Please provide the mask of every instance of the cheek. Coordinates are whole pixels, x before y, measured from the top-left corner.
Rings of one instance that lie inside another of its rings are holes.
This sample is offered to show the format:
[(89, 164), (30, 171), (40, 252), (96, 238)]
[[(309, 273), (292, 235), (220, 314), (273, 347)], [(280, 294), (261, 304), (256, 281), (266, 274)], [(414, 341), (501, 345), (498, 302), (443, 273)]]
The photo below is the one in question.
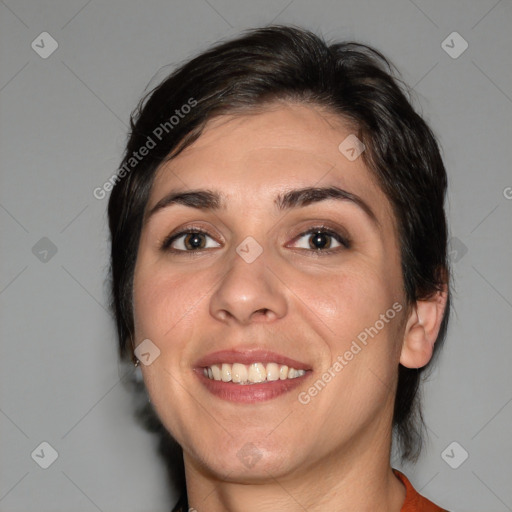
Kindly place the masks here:
[[(317, 316), (317, 324), (322, 330), (322, 339), (329, 356), (323, 358), (322, 368), (317, 377), (327, 385), (319, 384), (315, 389), (310, 388), (303, 390), (311, 399), (319, 414), (330, 418), (331, 435), (336, 438), (340, 424), (356, 429), (383, 408), (388, 407), (393, 395), (390, 390), (394, 389), (399, 355), (399, 330), (404, 309), (397, 291), (400, 283), (391, 283), (381, 269), (364, 267), (347, 269), (322, 281), (321, 285), (310, 291), (307, 301), (315, 307), (314, 311)], [(348, 417), (346, 411), (352, 411)]]
[(182, 275), (178, 275), (163, 271), (162, 265), (144, 265), (142, 262), (135, 272), (134, 278), (133, 301), (136, 339), (150, 338), (158, 344), (158, 340), (163, 341), (166, 336), (172, 338), (171, 331), (180, 323), (180, 319), (184, 318), (201, 296), (200, 284), (195, 280), (188, 279)]
[(326, 276), (297, 279), (295, 289), (307, 309), (313, 312), (319, 323), (324, 325), (327, 338), (334, 345), (339, 344), (341, 349), (350, 340), (355, 338), (358, 334), (366, 328), (374, 325), (379, 319), (380, 315), (385, 313), (397, 299), (396, 283), (389, 283), (381, 269), (377, 270), (366, 266), (357, 268), (348, 266), (337, 272)]

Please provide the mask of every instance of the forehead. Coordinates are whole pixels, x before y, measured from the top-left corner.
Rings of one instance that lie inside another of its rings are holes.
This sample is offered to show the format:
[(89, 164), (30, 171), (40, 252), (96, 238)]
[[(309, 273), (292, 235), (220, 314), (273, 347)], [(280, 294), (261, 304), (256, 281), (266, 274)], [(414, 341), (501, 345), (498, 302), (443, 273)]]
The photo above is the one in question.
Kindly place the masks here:
[(365, 198), (372, 203), (380, 216), (390, 215), (391, 210), (387, 200), (361, 157), (351, 160), (339, 148), (347, 138), (356, 136), (354, 128), (334, 114), (314, 106), (298, 104), (275, 104), (263, 110), (242, 114), (220, 116), (212, 119), (208, 122), (199, 138), (176, 157), (162, 165), (157, 173), (152, 190), (149, 206), (153, 205), (164, 195), (174, 189), (208, 188), (223, 191), (225, 196), (242, 203), (255, 198), (261, 201), (270, 200), (283, 190), (298, 187), (335, 185)]

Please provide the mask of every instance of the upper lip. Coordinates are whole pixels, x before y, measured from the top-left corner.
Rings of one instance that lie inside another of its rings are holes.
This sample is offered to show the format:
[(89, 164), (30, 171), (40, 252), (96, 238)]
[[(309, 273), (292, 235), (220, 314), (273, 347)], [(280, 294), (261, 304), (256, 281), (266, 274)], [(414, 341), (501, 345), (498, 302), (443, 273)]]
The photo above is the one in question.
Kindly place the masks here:
[(307, 370), (312, 369), (307, 364), (274, 352), (268, 350), (258, 349), (230, 349), (228, 350), (222, 350), (211, 353), (203, 357), (196, 362), (196, 367), (205, 367), (217, 364), (227, 363), (231, 364), (236, 363), (246, 364), (257, 363), (268, 363), (273, 362), (300, 370), (300, 369)]

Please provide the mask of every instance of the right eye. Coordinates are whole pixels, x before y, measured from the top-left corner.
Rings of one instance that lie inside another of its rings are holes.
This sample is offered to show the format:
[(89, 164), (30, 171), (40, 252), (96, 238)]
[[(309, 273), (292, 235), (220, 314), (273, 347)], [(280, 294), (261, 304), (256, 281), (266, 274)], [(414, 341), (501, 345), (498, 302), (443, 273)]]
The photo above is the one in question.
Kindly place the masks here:
[(208, 247), (206, 238), (211, 238), (207, 232), (196, 228), (193, 229), (183, 230), (168, 237), (162, 244), (162, 249), (172, 252), (198, 252), (202, 250), (216, 247), (220, 247), (220, 244)]

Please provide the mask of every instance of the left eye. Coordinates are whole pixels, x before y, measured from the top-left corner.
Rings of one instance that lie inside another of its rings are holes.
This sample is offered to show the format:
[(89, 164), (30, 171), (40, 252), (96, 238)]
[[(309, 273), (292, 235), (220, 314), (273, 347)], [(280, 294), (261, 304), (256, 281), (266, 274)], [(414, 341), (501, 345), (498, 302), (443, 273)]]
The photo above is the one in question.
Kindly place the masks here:
[[(343, 246), (348, 248), (348, 242), (339, 234), (333, 231), (322, 228), (313, 228), (302, 234), (295, 240), (306, 238), (305, 244), (299, 248), (317, 251), (322, 251)], [(332, 245), (333, 243), (338, 245)]]

